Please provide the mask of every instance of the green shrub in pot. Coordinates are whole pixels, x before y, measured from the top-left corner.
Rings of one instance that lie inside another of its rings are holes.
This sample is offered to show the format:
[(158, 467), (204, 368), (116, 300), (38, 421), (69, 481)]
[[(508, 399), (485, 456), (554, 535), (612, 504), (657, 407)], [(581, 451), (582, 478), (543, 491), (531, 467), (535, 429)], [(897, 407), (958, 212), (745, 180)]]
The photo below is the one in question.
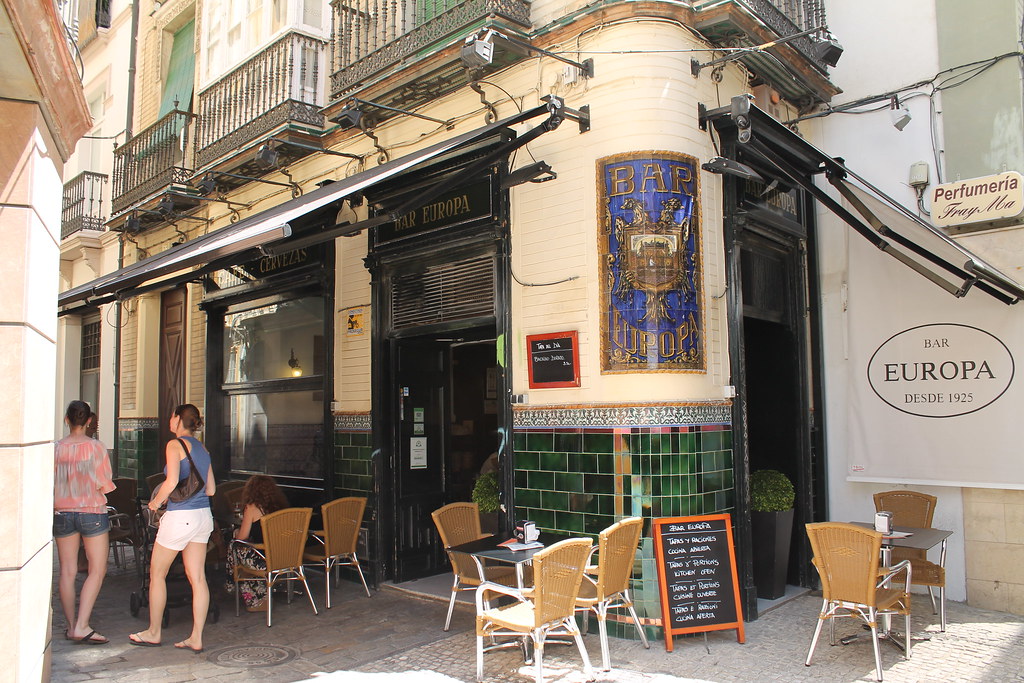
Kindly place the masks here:
[(776, 470), (757, 470), (750, 475), (751, 510), (755, 512), (779, 512), (788, 510), (793, 508), (795, 497), (795, 491), (792, 483), (787, 476)]
[(477, 504), (480, 513), (494, 513), (499, 511), (500, 507), (499, 487), (496, 472), (490, 472), (479, 477), (475, 483), (472, 492), (472, 501)]

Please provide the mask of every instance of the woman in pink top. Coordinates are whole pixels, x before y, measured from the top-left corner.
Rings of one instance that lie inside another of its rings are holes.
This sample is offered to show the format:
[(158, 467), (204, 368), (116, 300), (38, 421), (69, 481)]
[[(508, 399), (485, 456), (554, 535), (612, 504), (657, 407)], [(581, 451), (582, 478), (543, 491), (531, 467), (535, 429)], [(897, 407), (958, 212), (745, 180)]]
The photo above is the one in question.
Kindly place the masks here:
[[(69, 404), (64, 420), (71, 433), (55, 445), (54, 507), (53, 534), (56, 542), (60, 569), (59, 592), (62, 606), (68, 626), (64, 637), (79, 644), (106, 644), (108, 639), (94, 631), (88, 623), (106, 572), (110, 529), (105, 494), (115, 489), (106, 447), (98, 440), (85, 436), (86, 428), (93, 415), (87, 403), (75, 400)], [(76, 604), (75, 583), (78, 570), (78, 557), (80, 538), (88, 560), (88, 573), (79, 595), (77, 619), (75, 611)]]

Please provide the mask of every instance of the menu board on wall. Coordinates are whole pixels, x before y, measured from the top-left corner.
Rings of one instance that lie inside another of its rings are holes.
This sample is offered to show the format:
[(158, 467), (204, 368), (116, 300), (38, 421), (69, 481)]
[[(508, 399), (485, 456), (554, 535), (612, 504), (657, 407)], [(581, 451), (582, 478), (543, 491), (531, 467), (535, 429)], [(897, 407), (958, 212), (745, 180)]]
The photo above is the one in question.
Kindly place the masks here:
[(721, 630), (737, 629), (737, 642), (744, 643), (745, 639), (730, 516), (726, 514), (654, 519), (652, 528), (656, 556), (666, 650), (673, 651), (672, 635)]
[(577, 331), (568, 331), (547, 334), (527, 335), (529, 383), (530, 388), (580, 387), (578, 337)]

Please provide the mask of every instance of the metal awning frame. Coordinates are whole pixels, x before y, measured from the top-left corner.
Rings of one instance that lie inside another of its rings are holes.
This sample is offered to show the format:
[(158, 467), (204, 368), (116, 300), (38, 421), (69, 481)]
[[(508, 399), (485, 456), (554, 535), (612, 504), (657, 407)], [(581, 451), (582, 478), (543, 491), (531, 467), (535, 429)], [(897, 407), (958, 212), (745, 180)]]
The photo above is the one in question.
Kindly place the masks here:
[[(1010, 306), (1024, 298), (1024, 287), (964, 248), (940, 230), (924, 221), (846, 166), (841, 158), (830, 157), (751, 103), (746, 95), (733, 97), (729, 106), (706, 111), (701, 105), (699, 115), (702, 129), (710, 122), (721, 133), (736, 133), (737, 147), (766, 167), (773, 168), (806, 191), (877, 248), (893, 257), (954, 296), (963, 297), (974, 287)], [(963, 260), (959, 263), (951, 261), (903, 234), (884, 221), (860, 199), (858, 191), (874, 197), (919, 229), (923, 229)], [(856, 215), (813, 182), (813, 176), (822, 174), (861, 216)], [(851, 178), (857, 181), (859, 187), (849, 182)]]

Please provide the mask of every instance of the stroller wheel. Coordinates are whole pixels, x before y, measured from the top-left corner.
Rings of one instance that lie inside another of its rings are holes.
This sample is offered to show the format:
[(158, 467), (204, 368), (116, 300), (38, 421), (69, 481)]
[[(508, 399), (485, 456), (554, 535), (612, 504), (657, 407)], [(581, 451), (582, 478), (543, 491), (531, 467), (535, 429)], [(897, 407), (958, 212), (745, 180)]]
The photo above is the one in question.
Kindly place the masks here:
[(138, 614), (142, 605), (142, 600), (138, 593), (132, 592), (130, 595), (130, 612), (131, 616), (136, 617)]

